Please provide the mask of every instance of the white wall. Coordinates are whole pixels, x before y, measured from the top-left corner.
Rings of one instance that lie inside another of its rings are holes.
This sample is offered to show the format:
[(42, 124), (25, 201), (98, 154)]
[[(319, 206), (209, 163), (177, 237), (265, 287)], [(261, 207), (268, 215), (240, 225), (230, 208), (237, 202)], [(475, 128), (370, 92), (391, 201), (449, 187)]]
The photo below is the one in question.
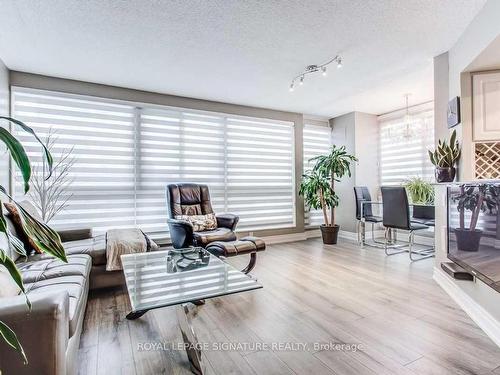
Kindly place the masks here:
[[(448, 100), (456, 96), (461, 96), (462, 109), (467, 109), (463, 106), (470, 98), (464, 87), (464, 83), (461, 79), (461, 75), (464, 71), (468, 71), (476, 59), (500, 34), (500, 0), (489, 0), (481, 11), (475, 18), (448, 53), (438, 56), (434, 60), (435, 108), (437, 120), (435, 124), (436, 137), (442, 137), (449, 134), (444, 117)], [(500, 331), (500, 294), (479, 280), (475, 282), (461, 282), (450, 279), (458, 295), (466, 295), (477, 304), (476, 308), (486, 311), (490, 318), (490, 327), (496, 327), (498, 335)], [(438, 187), (436, 197), (436, 258), (435, 262), (436, 272), (440, 272), (440, 262), (447, 261), (446, 246), (446, 224), (445, 187)], [(462, 121), (463, 125), (456, 126), (459, 133), (464, 135), (464, 146), (471, 141), (466, 138), (471, 134), (470, 121)], [(470, 163), (460, 163), (461, 176), (472, 176)], [(447, 92), (448, 98), (442, 94)], [(500, 60), (497, 64), (500, 68)]]
[[(10, 107), (9, 105), (10, 101), (9, 78), (9, 73), (7, 68), (0, 59), (0, 115), (4, 116), (8, 115), (10, 111)], [(0, 185), (4, 186), (5, 188), (9, 189), (9, 159), (6, 153), (5, 154), (6, 148), (2, 142), (0, 145)], [(8, 123), (2, 119), (1, 126), (8, 128)]]
[(370, 190), (373, 199), (377, 200), (378, 186), (378, 129), (377, 116), (370, 114), (358, 112), (352, 112), (347, 114), (330, 120), (332, 125), (333, 133), (333, 143), (338, 146), (345, 145), (348, 152), (355, 155), (359, 160), (351, 169), (352, 173), (351, 177), (344, 177), (341, 182), (337, 184), (336, 190), (340, 199), (340, 204), (336, 211), (336, 222), (341, 226), (340, 230), (348, 232), (356, 232), (354, 186), (360, 185), (367, 186)]
[(370, 191), (373, 200), (376, 200), (379, 193), (379, 129), (377, 117), (378, 116), (360, 112), (356, 112), (355, 125), (355, 145), (356, 155), (358, 159), (355, 170), (355, 186), (367, 186)]
[[(355, 169), (354, 166), (350, 169), (353, 173), (351, 177), (345, 176), (340, 183), (336, 183), (335, 189), (339, 197), (340, 201), (339, 205), (336, 209), (336, 224), (340, 225), (340, 230), (350, 232), (355, 232), (356, 228), (355, 221), (355, 203), (353, 189), (355, 182)], [(337, 146), (345, 145), (347, 153), (356, 154), (355, 145), (355, 111), (347, 114), (340, 116), (330, 120), (332, 125), (332, 135), (333, 143)]]

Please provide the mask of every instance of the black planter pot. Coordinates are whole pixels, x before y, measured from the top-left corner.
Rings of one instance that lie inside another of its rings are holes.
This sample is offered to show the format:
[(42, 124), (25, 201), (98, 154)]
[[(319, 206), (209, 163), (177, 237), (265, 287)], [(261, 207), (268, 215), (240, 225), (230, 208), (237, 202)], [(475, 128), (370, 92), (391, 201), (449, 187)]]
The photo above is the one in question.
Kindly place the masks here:
[(456, 172), (456, 171), (455, 167), (436, 167), (435, 172), (435, 176), (436, 180), (438, 183), (445, 182), (453, 182), (455, 178)]
[(322, 238), (324, 244), (336, 244), (337, 242), (338, 235), (339, 229), (339, 225), (329, 226), (322, 224), (320, 227)]
[(458, 250), (465, 251), (474, 252), (478, 251), (480, 242), (481, 236), (483, 232), (480, 230), (476, 229), (472, 231), (468, 229), (455, 228), (454, 230), (457, 242), (457, 246)]

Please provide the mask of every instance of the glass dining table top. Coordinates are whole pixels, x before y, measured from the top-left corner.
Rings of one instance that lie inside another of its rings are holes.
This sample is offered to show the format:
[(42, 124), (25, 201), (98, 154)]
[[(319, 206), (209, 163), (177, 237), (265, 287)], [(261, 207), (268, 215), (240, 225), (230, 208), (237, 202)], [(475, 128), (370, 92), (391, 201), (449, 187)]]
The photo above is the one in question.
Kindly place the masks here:
[(262, 288), (256, 279), (236, 269), (229, 264), (214, 256), (202, 248), (181, 249), (122, 255), (121, 260), (131, 305), (133, 311), (148, 310), (216, 297), (250, 290)]

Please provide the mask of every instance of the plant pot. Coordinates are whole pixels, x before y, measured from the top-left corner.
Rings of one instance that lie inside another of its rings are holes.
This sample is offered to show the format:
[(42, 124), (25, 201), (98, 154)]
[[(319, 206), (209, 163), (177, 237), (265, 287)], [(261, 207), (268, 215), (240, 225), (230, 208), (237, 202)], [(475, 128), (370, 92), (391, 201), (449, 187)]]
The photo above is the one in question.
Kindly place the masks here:
[(329, 226), (322, 224), (320, 227), (322, 238), (324, 244), (336, 244), (337, 242), (338, 235), (339, 229), (339, 225)]
[(436, 180), (438, 183), (447, 182), (453, 182), (455, 178), (456, 172), (456, 171), (455, 167), (436, 167), (435, 172), (435, 176)]
[(457, 246), (458, 250), (465, 251), (474, 252), (478, 251), (481, 237), (483, 231), (477, 229), (473, 230), (456, 228), (454, 230), (457, 242)]

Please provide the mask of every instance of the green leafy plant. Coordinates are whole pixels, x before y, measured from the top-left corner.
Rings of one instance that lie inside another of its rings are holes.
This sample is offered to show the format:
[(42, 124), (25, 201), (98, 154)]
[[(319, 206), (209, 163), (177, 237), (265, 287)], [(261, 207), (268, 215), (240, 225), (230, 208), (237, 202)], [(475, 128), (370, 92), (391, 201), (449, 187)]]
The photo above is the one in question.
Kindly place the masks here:
[(456, 130), (454, 130), (449, 140), (449, 144), (446, 140), (438, 140), (438, 147), (433, 151), (428, 150), (428, 152), (431, 163), (437, 167), (444, 168), (449, 168), (454, 167), (455, 163), (459, 160), (461, 153), (461, 149), (459, 143), (457, 139)]
[(434, 204), (434, 190), (433, 186), (429, 182), (424, 179), (420, 177), (416, 176), (408, 179), (404, 182), (403, 186), (405, 187), (410, 199), (413, 204), (428, 205)]
[[(20, 214), (23, 229), (27, 234), (42, 251), (52, 255), (62, 261), (67, 262), (65, 252), (58, 234), (45, 224), (38, 221), (24, 209), (10, 196), (5, 188), (0, 185), (0, 192), (15, 204)], [(0, 127), (0, 139), (6, 146), (15, 164), (21, 172), (25, 193), (29, 192), (32, 169), (29, 159), (23, 146), (7, 129)], [(23, 294), (25, 290), (21, 275), (15, 263), (9, 255), (8, 249), (0, 248), (0, 264), (4, 266)], [(1, 208), (2, 203), (0, 199), (0, 233), (7, 237), (7, 246), (22, 255), (26, 256), (26, 252), (22, 243), (9, 231), (5, 217)], [(0, 335), (4, 341), (18, 352), (27, 364), (27, 359), (24, 351), (14, 331), (10, 328), (4, 322), (0, 321)], [(0, 116), (1, 119), (14, 123), (33, 136), (42, 146), (46, 162), (50, 172), (52, 169), (53, 159), (49, 151), (31, 128), (22, 122), (10, 117)], [(28, 308), (32, 307), (27, 296), (25, 294)]]
[(328, 225), (328, 219), (327, 208), (337, 206), (338, 204), (338, 197), (332, 189), (330, 185), (330, 179), (313, 170), (312, 170), (303, 175), (299, 191), (299, 194), (304, 197), (304, 200), (307, 206), (316, 209), (322, 209), (324, 221)]
[[(325, 155), (321, 155), (309, 160), (315, 162), (312, 171), (304, 175), (300, 187), (299, 194), (304, 197), (306, 204), (316, 209), (321, 208), (323, 212), (324, 220), (326, 226), (335, 226), (335, 208), (339, 203), (339, 198), (335, 191), (335, 182), (340, 182), (340, 179), (346, 175), (351, 176), (351, 172), (350, 167), (353, 161), (358, 161), (356, 157), (347, 153), (345, 146), (338, 147), (333, 145), (329, 154)], [(330, 211), (330, 218), (328, 218), (327, 212), (328, 208)]]
[[(498, 187), (493, 186), (489, 186), (485, 184), (481, 184), (476, 186), (466, 186), (462, 185), (460, 188), (460, 193), (452, 198), (457, 204), (457, 208), (459, 212), (459, 228), (462, 230), (467, 229), (471, 231), (475, 231), (480, 213), (489, 210), (491, 214), (492, 210), (498, 207), (497, 205), (499, 200), (498, 193)], [(465, 228), (465, 211), (467, 210), (471, 212), (471, 216), (469, 228)]]

